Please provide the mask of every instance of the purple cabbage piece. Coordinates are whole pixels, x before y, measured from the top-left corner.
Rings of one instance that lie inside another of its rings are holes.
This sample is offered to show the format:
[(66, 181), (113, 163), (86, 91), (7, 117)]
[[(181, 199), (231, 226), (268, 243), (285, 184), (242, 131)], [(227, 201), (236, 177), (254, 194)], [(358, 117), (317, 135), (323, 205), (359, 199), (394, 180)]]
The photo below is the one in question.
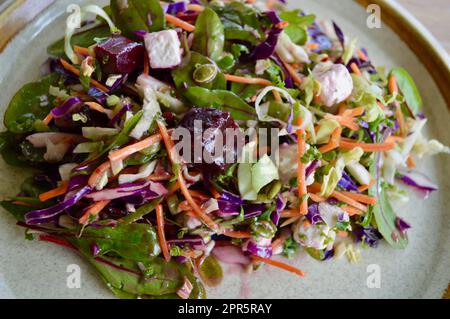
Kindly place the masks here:
[(32, 211), (26, 214), (25, 217), (26, 223), (29, 225), (35, 225), (44, 224), (52, 220), (59, 215), (65, 210), (73, 206), (77, 203), (93, 189), (89, 186), (85, 186), (79, 190), (68, 194), (64, 200), (56, 205), (52, 207), (40, 210)]
[(108, 94), (95, 87), (91, 87), (87, 92), (88, 95), (95, 99), (98, 103), (103, 105), (106, 104), (108, 96)]
[(121, 77), (116, 80), (112, 86), (108, 87), (110, 93), (115, 91), (119, 89), (119, 88), (125, 84), (128, 79), (128, 74), (122, 74)]
[(356, 184), (349, 175), (345, 172), (344, 171), (341, 179), (338, 183), (338, 186), (346, 190), (347, 191), (354, 191), (359, 192), (358, 188)]
[(307, 179), (311, 174), (313, 174), (314, 173), (316, 169), (320, 167), (321, 163), (319, 160), (315, 160), (306, 168), (305, 173)]
[(378, 230), (370, 226), (363, 227), (358, 225), (353, 228), (353, 233), (357, 242), (363, 242), (373, 248), (377, 247), (379, 243), (379, 241), (383, 238), (381, 234), (380, 234)]
[(97, 257), (100, 253), (101, 250), (98, 244), (94, 242), (90, 246), (91, 253), (93, 257)]
[(110, 189), (106, 189), (89, 194), (87, 197), (95, 201), (106, 200), (112, 200), (121, 198), (128, 203), (135, 204), (142, 204), (140, 199), (144, 200), (148, 200), (156, 198), (163, 195), (167, 193), (167, 190), (162, 184), (150, 181), (142, 181), (144, 182), (129, 183), (121, 185), (119, 187)]
[(176, 16), (178, 12), (183, 12), (187, 11), (187, 6), (185, 2), (183, 1), (179, 1), (181, 2), (172, 3), (168, 5), (165, 11), (168, 14), (174, 15)]
[(280, 67), (283, 72), (285, 80), (285, 84), (286, 88), (295, 88), (294, 83), (292, 78), (282, 62), (279, 56), (275, 53), (270, 58)]
[(320, 215), (319, 206), (316, 202), (308, 207), (308, 213), (306, 216), (306, 217), (312, 225), (318, 224), (319, 223), (323, 223), (324, 221)]
[(133, 32), (137, 37), (143, 41), (145, 37), (148, 33), (146, 30), (137, 30)]
[(58, 107), (53, 109), (51, 112), (52, 116), (57, 119), (60, 118), (64, 117), (65, 115), (69, 113), (75, 108), (79, 107), (85, 103), (78, 97), (70, 97), (70, 98), (66, 100), (63, 104)]
[(325, 34), (324, 34), (320, 28), (317, 23), (313, 23), (308, 29), (308, 33), (313, 43), (316, 43), (318, 46), (318, 48), (312, 51), (316, 52), (320, 52), (326, 50), (328, 50), (332, 48), (333, 44), (330, 38)]
[(51, 72), (58, 74), (64, 78), (65, 79), (64, 84), (67, 85), (78, 84), (80, 83), (79, 78), (74, 75), (66, 70), (58, 59), (52, 59), (50, 63), (50, 68)]
[(324, 258), (321, 260), (324, 261), (331, 259), (334, 255), (335, 251), (334, 252), (334, 248), (330, 250), (326, 250), (324, 253)]
[(69, 181), (68, 188), (68, 192), (70, 192), (81, 187), (83, 187), (87, 185), (90, 175), (76, 175), (72, 177), (71, 177)]
[(122, 107), (116, 115), (112, 118), (110, 122), (110, 126), (114, 126), (115, 124), (119, 122), (122, 117), (126, 112), (131, 110), (132, 106), (132, 104), (130, 103), (128, 103)]
[(249, 57), (250, 60), (259, 60), (266, 59), (272, 56), (275, 51), (279, 36), (283, 30), (276, 25), (282, 21), (275, 11), (269, 11), (265, 13), (267, 17), (271, 20), (273, 26), (269, 32), (267, 37), (265, 41), (255, 47), (251, 53)]
[(396, 177), (405, 184), (418, 190), (425, 198), (428, 197), (431, 192), (438, 190), (438, 186), (434, 183), (426, 176), (420, 172), (412, 171), (400, 171)]
[(341, 45), (344, 50), (345, 48), (345, 37), (343, 32), (341, 28), (333, 21), (333, 27), (337, 37), (338, 38)]
[(411, 228), (410, 224), (408, 223), (404, 220), (398, 217), (397, 216), (395, 223), (396, 226), (399, 231), (404, 235), (405, 235), (407, 230)]
[(265, 205), (263, 204), (250, 204), (248, 205), (244, 205), (244, 218), (247, 219), (256, 217), (262, 214), (265, 210)]
[(255, 255), (264, 258), (269, 258), (269, 260), (272, 256), (272, 246), (270, 245), (265, 246), (259, 245), (252, 240), (250, 240), (243, 246), (244, 251), (248, 254)]
[(276, 201), (276, 209), (271, 215), (271, 220), (275, 226), (278, 226), (280, 220), (281, 214), (281, 213), (285, 208), (287, 203), (286, 202), (282, 197), (281, 194), (278, 194)]

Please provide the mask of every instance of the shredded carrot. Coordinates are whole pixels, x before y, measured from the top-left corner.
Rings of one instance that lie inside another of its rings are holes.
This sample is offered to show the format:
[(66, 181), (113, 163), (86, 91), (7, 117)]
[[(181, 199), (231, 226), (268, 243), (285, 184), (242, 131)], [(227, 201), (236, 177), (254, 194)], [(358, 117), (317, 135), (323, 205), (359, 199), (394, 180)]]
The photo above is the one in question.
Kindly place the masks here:
[(96, 102), (85, 102), (85, 103), (90, 109), (107, 115), (112, 113), (112, 111), (105, 108), (103, 106)]
[(33, 208), (37, 208), (37, 206), (33, 205), (33, 204), (22, 201), (13, 201), (12, 204), (20, 206), (30, 207)]
[(42, 202), (44, 202), (50, 199), (63, 195), (67, 192), (68, 186), (68, 182), (62, 182), (60, 186), (47, 192), (43, 193), (39, 195), (39, 200)]
[(196, 215), (207, 225), (212, 229), (217, 229), (218, 227), (210, 217), (202, 211), (202, 210), (195, 201), (192, 196), (183, 177), (180, 165), (177, 163), (174, 152), (174, 147), (172, 139), (170, 137), (166, 127), (161, 121), (157, 121), (157, 123), (161, 133), (161, 136), (167, 149), (172, 164), (177, 164), (177, 171), (176, 173), (180, 189), (183, 194), (185, 198), (190, 204)]
[(311, 222), (310, 224), (309, 220), (305, 219), (303, 222), (303, 227), (306, 229), (310, 227), (311, 227)]
[(226, 80), (231, 82), (247, 84), (251, 84), (267, 86), (271, 86), (272, 82), (266, 79), (260, 78), (255, 78), (245, 77), (227, 74), (225, 74), (225, 76)]
[(393, 143), (384, 143), (376, 144), (357, 142), (350, 139), (342, 138), (339, 144), (340, 149), (341, 148), (351, 150), (357, 147), (363, 148), (362, 149), (366, 152), (380, 152), (387, 151), (391, 150), (395, 148), (395, 144)]
[(149, 63), (149, 58), (146, 54), (144, 58), (144, 63), (143, 74), (145, 75), (149, 75), (149, 68), (150, 70)]
[(294, 217), (293, 217), (285, 221), (285, 222), (281, 224), (280, 228), (282, 228), (292, 224), (298, 221), (301, 217), (302, 216), (296, 216)]
[(377, 203), (377, 199), (374, 197), (366, 195), (350, 192), (346, 191), (342, 191), (341, 193), (348, 197), (353, 199), (359, 202), (370, 205), (374, 205)]
[(356, 63), (352, 62), (354, 63), (351, 63), (350, 67), (354, 74), (358, 75), (356, 76), (361, 76), (362, 74), (361, 70), (359, 68)]
[[(78, 76), (80, 76), (80, 71), (72, 65), (63, 59), (60, 59), (60, 61), (64, 68), (70, 72)], [(102, 84), (97, 81), (93, 79), (91, 79), (90, 82), (91, 84), (104, 92), (109, 92), (109, 89)]]
[(400, 136), (396, 136), (392, 135), (388, 137), (387, 137), (385, 141), (385, 143), (400, 143), (404, 141), (404, 138)]
[(53, 119), (53, 116), (51, 112), (44, 118), (43, 122), (47, 127)]
[(373, 178), (370, 183), (367, 185), (363, 185), (359, 187), (358, 188), (359, 191), (362, 192), (366, 191), (367, 190), (373, 186), (376, 182), (375, 178), (374, 180)]
[(89, 49), (79, 46), (75, 45), (73, 48), (76, 53), (84, 56), (90, 56), (90, 54)]
[(337, 234), (338, 237), (344, 238), (348, 237), (348, 232), (346, 231), (338, 231)]
[(300, 86), (302, 83), (303, 82), (300, 76), (297, 72), (290, 64), (285, 62), (282, 59), (282, 62), (287, 71), (292, 78), (294, 82), (295, 83)]
[(299, 214), (298, 210), (294, 209), (287, 209), (283, 211), (282, 211), (280, 215), (281, 218), (285, 218), (298, 217), (299, 215)]
[(343, 102), (339, 104), (338, 109), (338, 115), (343, 115), (346, 110), (347, 110), (348, 106), (346, 103)]
[(202, 201), (210, 199), (211, 198), (204, 193), (200, 191), (192, 190), (190, 190), (190, 195), (191, 193), (192, 197), (198, 199)]
[(180, 184), (179, 186), (178, 180), (177, 182), (168, 188), (168, 192), (167, 194), (168, 196), (172, 195), (180, 189)]
[[(304, 155), (306, 148), (305, 132), (302, 128), (297, 131), (298, 148), (297, 149), (297, 174), (298, 190), (298, 194), (300, 202), (299, 213), (302, 215), (306, 215), (308, 212), (308, 205), (306, 197), (307, 193), (306, 178), (306, 166), (303, 162), (302, 159)], [(298, 125), (301, 126), (301, 120), (300, 118)]]
[(221, 194), (216, 190), (214, 186), (210, 186), (209, 189), (210, 193), (212, 194), (215, 199), (219, 199), (221, 196)]
[(327, 199), (316, 194), (310, 193), (309, 194), (309, 198), (313, 201), (317, 203), (325, 202), (326, 200)]
[(342, 206), (341, 209), (346, 212), (347, 212), (349, 216), (362, 215), (363, 213), (362, 211), (358, 209), (351, 206)]
[[(395, 116), (399, 123), (400, 129), (400, 134), (405, 137), (406, 131), (406, 126), (404, 116), (400, 105), (397, 101), (394, 103), (396, 108), (395, 115)], [(391, 74), (388, 80), (388, 86), (389, 92), (393, 95), (398, 94), (399, 91), (398, 86), (395, 75)]]
[(363, 50), (359, 49), (361, 50), (358, 50), (358, 55), (359, 59), (360, 59), (365, 62), (368, 62), (369, 60), (369, 59), (366, 54), (365, 54)]
[(79, 219), (79, 223), (83, 225), (84, 225), (88, 222), (90, 218), (98, 215), (110, 202), (109, 200), (104, 200), (106, 201), (99, 201), (94, 204), (88, 208), (81, 218)]
[(326, 153), (331, 151), (339, 147), (340, 139), (341, 139), (342, 129), (341, 127), (337, 127), (333, 132), (329, 143), (319, 148), (319, 151), (322, 153)]
[(240, 231), (228, 230), (224, 230), (222, 234), (228, 237), (238, 239), (244, 239), (251, 238), (251, 236), (250, 232), (246, 231)]
[(170, 261), (171, 256), (170, 255), (167, 243), (165, 236), (164, 225), (164, 215), (162, 207), (162, 205), (157, 205), (156, 208), (157, 229), (158, 233), (159, 243), (164, 257), (167, 262)]
[(303, 271), (292, 266), (281, 262), (266, 258), (264, 258), (257, 256), (253, 255), (251, 257), (253, 261), (258, 262), (265, 263), (293, 273), (303, 277), (306, 275)]
[(150, 176), (146, 177), (147, 180), (156, 181), (165, 181), (170, 180), (172, 176), (170, 174), (166, 173), (162, 174), (151, 174)]
[(99, 166), (93, 173), (90, 177), (88, 181), (88, 185), (92, 187), (93, 187), (97, 186), (103, 174), (111, 168), (111, 165), (109, 161), (107, 161)]
[(313, 50), (318, 48), (320, 46), (316, 43), (309, 43), (308, 46), (309, 49)]
[(393, 74), (391, 74), (388, 80), (388, 87), (391, 94), (397, 94), (399, 90), (398, 91), (398, 87), (395, 75)]
[(347, 196), (340, 192), (336, 191), (334, 191), (331, 196), (342, 202), (358, 209), (364, 212), (366, 212), (368, 208), (355, 200)]
[(409, 155), (407, 159), (407, 166), (410, 168), (415, 168), (416, 166), (416, 164), (412, 155)]
[(188, 23), (172, 15), (168, 14), (166, 14), (165, 17), (167, 22), (189, 32), (191, 32), (195, 31), (195, 26)]
[(342, 115), (345, 116), (356, 117), (360, 116), (365, 113), (365, 108), (363, 107), (355, 107), (357, 108), (350, 109), (346, 109), (343, 113)]
[(287, 27), (288, 25), (289, 27), (289, 22), (285, 21), (282, 21), (278, 23), (275, 27), (279, 29), (283, 29)]
[(193, 11), (200, 12), (204, 11), (205, 8), (203, 6), (196, 4), (188, 4), (187, 6), (187, 10), (189, 11)]
[(321, 185), (318, 183), (317, 182), (313, 183), (314, 184), (308, 186), (307, 188), (309, 193), (311, 193), (315, 194), (321, 191)]
[(383, 110), (385, 111), (387, 109), (385, 105), (379, 101), (377, 101), (377, 105)]
[(162, 138), (160, 134), (155, 134), (141, 141), (123, 148), (116, 151), (110, 153), (108, 157), (111, 162), (115, 162), (120, 161), (130, 156), (131, 155), (150, 147), (156, 143), (161, 142)]

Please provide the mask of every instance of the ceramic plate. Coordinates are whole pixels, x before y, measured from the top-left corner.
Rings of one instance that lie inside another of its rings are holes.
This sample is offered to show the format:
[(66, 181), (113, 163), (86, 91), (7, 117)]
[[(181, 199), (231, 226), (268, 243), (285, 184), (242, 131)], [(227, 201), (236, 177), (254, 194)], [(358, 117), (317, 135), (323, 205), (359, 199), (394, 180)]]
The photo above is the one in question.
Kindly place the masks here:
[[(410, 245), (404, 250), (395, 250), (383, 244), (376, 249), (363, 250), (361, 263), (350, 264), (346, 259), (318, 262), (301, 253), (292, 263), (305, 271), (308, 276), (301, 278), (268, 266), (249, 277), (224, 265), (225, 280), (221, 287), (209, 291), (209, 297), (216, 298), (385, 298), (441, 298), (450, 280), (450, 248), (449, 244), (450, 214), (448, 206), (450, 160), (444, 157), (435, 157), (419, 163), (419, 168), (435, 180), (440, 186), (440, 191), (433, 194), (428, 201), (413, 200), (398, 212), (414, 226), (409, 233)], [(300, 2), (305, 11), (318, 14), (319, 19), (334, 19), (348, 36), (356, 36), (362, 46), (367, 48), (375, 64), (390, 67), (398, 65), (407, 68), (416, 80), (425, 101), (425, 112), (429, 119), (428, 134), (450, 145), (450, 114), (445, 98), (433, 78), (444, 87), (449, 84), (448, 59), (428, 33), (414, 20), (400, 8), (389, 1), (370, 1), (380, 3), (386, 21), (394, 22), (393, 29), (403, 36), (413, 38), (408, 43), (418, 54), (417, 56), (388, 25), (383, 23), (382, 29), (369, 29), (366, 25), (368, 14), (363, 6), (350, 0), (333, 1), (319, 0), (305, 0)], [(109, 298), (114, 297), (89, 266), (73, 253), (58, 247), (39, 242), (24, 241), (24, 230), (15, 226), (14, 220), (6, 212), (0, 211), (0, 298)], [(0, 42), (0, 81), (1, 85), (0, 106), (1, 117), (14, 93), (24, 84), (36, 79), (39, 74), (39, 67), (46, 59), (46, 46), (64, 35), (65, 9), (70, 2), (83, 4), (89, 1), (62, 0), (54, 1), (23, 1), (15, 1), (15, 12), (11, 9), (1, 16), (0, 23), (3, 38)], [(0, 160), (0, 193), (2, 197), (15, 194), (21, 181), (27, 172), (9, 167)], [(67, 289), (67, 266), (74, 264), (80, 265), (82, 270), (82, 284), (80, 289)], [(368, 265), (378, 265), (381, 276), (381, 288), (368, 288), (367, 281), (371, 269)], [(299, 0), (291, 0), (291, 6), (295, 7)], [(21, 31), (8, 42), (8, 38), (17, 31)], [(14, 13), (19, 16), (11, 22), (11, 17)], [(100, 4), (104, 1), (93, 1)], [(37, 17), (27, 24), (38, 13)]]

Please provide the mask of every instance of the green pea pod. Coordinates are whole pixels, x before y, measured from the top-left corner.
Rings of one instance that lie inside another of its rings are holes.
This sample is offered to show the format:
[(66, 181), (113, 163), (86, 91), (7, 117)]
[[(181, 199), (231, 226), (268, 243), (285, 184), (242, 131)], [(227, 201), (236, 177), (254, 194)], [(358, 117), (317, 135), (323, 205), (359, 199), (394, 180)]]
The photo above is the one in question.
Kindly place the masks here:
[(220, 58), (223, 52), (225, 39), (224, 27), (219, 17), (215, 11), (210, 8), (206, 8), (197, 18), (192, 49), (216, 61)]
[(210, 90), (200, 87), (191, 87), (186, 90), (184, 95), (193, 105), (204, 108), (212, 107), (229, 112), (235, 120), (249, 120), (256, 119), (256, 112), (252, 107), (232, 92), (224, 90)]
[(159, 0), (148, 0), (144, 1), (140, 0), (130, 0), (126, 1), (116, 0), (111, 0), (110, 6), (114, 22), (121, 31), (127, 36), (133, 38), (137, 38), (133, 31), (140, 30), (145, 30), (150, 32), (154, 32), (164, 30), (166, 25), (165, 14)]

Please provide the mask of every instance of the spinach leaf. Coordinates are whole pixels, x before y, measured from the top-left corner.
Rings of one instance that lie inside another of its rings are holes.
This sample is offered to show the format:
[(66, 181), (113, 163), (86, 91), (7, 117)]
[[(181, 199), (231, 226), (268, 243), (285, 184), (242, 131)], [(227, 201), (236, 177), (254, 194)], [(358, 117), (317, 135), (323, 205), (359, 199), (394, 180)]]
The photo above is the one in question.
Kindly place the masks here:
[(405, 99), (406, 103), (411, 110), (414, 115), (420, 112), (422, 108), (423, 102), (422, 98), (418, 89), (413, 79), (409, 73), (403, 68), (397, 67), (392, 70), (392, 74), (396, 77), (397, 83), (400, 90)]
[[(393, 247), (397, 249), (403, 249), (407, 246), (408, 242), (408, 238), (399, 231), (396, 226), (396, 222), (397, 216), (394, 211), (389, 200), (385, 191), (384, 187), (377, 182), (369, 191), (369, 195), (377, 197), (377, 203), (373, 210), (373, 214), (378, 230), (383, 236), (386, 241)], [(376, 168), (376, 162), (371, 167), (371, 176), (379, 176)], [(379, 178), (376, 180), (380, 180)]]
[(225, 30), (225, 40), (230, 41), (237, 41), (235, 40), (243, 41), (247, 42), (253, 45), (257, 45), (258, 39), (252, 31), (235, 28), (228, 28), (226, 29)]
[(113, 227), (106, 226), (110, 220), (99, 222), (106, 227), (88, 227), (84, 229), (81, 237), (71, 240), (79, 246), (90, 247), (91, 244), (97, 244), (100, 250), (99, 256), (102, 256), (113, 253), (123, 258), (136, 261), (146, 260), (150, 257), (154, 257), (160, 254), (161, 251), (159, 246), (156, 232), (153, 227), (146, 223), (138, 224), (127, 224), (119, 223)]
[(295, 10), (291, 11), (285, 11), (280, 13), (280, 17), (286, 21), (290, 23), (285, 29), (286, 34), (290, 37), (293, 42), (297, 44), (302, 45), (306, 43), (308, 36), (307, 32), (307, 28), (314, 23), (316, 17), (314, 15), (310, 15), (300, 16), (300, 10)]
[(184, 87), (200, 86), (209, 89), (221, 89), (225, 90), (227, 82), (222, 72), (219, 71), (214, 80), (210, 82), (206, 83), (198, 83), (194, 81), (193, 76), (195, 71), (199, 65), (211, 64), (215, 62), (210, 59), (197, 52), (191, 52), (191, 54), (185, 57), (183, 61), (181, 66), (172, 72), (172, 73), (176, 87), (180, 90), (186, 89)]
[(25, 222), (25, 215), (29, 212), (34, 210), (36, 209), (31, 207), (20, 205), (16, 205), (13, 200), (8, 200), (10, 201), (0, 201), (0, 206), (8, 212), (18, 221)]
[[(231, 91), (241, 98), (241, 99), (245, 100), (252, 97), (257, 94), (259, 90), (263, 89), (263, 86), (259, 85), (241, 83), (233, 82), (231, 84)], [(244, 74), (238, 70), (238, 71), (235, 72), (235, 75), (240, 76), (244, 76)], [(257, 77), (256, 75), (252, 74), (248, 75), (252, 77)]]
[(133, 38), (137, 38), (133, 31), (140, 30), (145, 30), (150, 32), (154, 32), (164, 30), (166, 25), (165, 14), (159, 0), (130, 0), (126, 1), (118, 0), (111, 0), (110, 5), (113, 19), (118, 28), (127, 36)]
[(214, 256), (210, 255), (203, 262), (199, 268), (198, 272), (203, 281), (207, 286), (212, 287), (219, 286), (222, 281), (223, 277), (223, 273), (222, 268), (220, 264)]
[(219, 17), (214, 10), (207, 8), (197, 18), (192, 49), (216, 61), (220, 58), (223, 52), (224, 48), (225, 35), (224, 34), (224, 27)]
[(35, 120), (41, 120), (49, 113), (53, 106), (53, 97), (49, 95), (49, 87), (57, 83), (59, 76), (55, 74), (52, 74), (39, 81), (27, 84), (18, 91), (12, 99), (6, 111), (4, 118), (4, 123), (6, 127), (10, 132), (18, 134), (33, 132), (35, 129)]
[[(71, 37), (71, 45), (77, 45), (83, 47), (88, 47), (95, 44), (95, 38), (103, 38), (110, 37), (111, 33), (110, 29), (108, 25), (99, 25), (92, 28), (78, 33)], [(48, 54), (58, 57), (65, 57), (64, 43), (64, 39), (61, 39), (48, 47), (47, 50)]]
[(204, 108), (211, 107), (223, 110), (229, 112), (235, 120), (249, 120), (256, 119), (256, 113), (253, 107), (252, 107), (235, 94), (232, 92), (224, 90), (210, 90), (200, 87), (190, 87), (185, 91), (185, 96), (193, 105)]
[(218, 14), (221, 18), (225, 28), (237, 28), (241, 27), (248, 26), (256, 30), (260, 30), (261, 24), (260, 18), (258, 14), (252, 7), (245, 4), (241, 2), (234, 1), (222, 7), (216, 6), (211, 6)]

